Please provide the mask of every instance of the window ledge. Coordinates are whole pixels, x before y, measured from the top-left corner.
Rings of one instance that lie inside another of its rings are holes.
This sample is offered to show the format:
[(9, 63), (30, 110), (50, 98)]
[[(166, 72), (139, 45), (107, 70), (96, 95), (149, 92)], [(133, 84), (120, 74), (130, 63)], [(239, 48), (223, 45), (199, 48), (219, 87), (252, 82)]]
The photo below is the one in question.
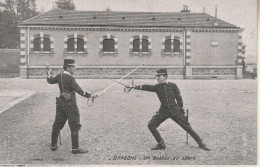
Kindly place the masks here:
[(82, 52), (64, 52), (63, 55), (66, 56), (85, 56), (89, 53), (86, 51)]
[(164, 56), (183, 56), (183, 53), (177, 52), (161, 52), (161, 55)]
[(54, 52), (41, 51), (43, 52), (33, 51), (35, 52), (31, 52), (30, 55), (37, 55), (42, 56), (46, 55), (53, 56), (54, 54)]
[(152, 54), (152, 52), (151, 51), (147, 52), (131, 52), (130, 50), (129, 55), (134, 56), (151, 56)]
[(48, 51), (33, 51), (32, 54), (54, 54), (54, 52)]
[(118, 52), (100, 52), (99, 55), (102, 56), (117, 56), (118, 54)]

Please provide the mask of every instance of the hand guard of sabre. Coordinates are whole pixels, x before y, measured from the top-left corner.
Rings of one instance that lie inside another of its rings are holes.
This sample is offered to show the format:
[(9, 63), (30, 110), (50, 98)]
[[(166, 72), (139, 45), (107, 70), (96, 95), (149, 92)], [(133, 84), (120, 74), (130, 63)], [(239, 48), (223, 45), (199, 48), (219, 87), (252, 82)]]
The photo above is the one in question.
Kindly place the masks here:
[(132, 84), (130, 85), (131, 84), (126, 84), (124, 90), (124, 92), (128, 93), (129, 92), (134, 88), (135, 88), (134, 80), (132, 80)]

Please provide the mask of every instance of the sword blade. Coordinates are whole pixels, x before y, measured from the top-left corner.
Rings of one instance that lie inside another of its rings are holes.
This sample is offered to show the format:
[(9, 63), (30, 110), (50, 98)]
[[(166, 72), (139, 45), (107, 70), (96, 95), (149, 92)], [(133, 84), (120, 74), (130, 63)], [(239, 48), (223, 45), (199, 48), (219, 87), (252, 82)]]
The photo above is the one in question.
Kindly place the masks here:
[(119, 79), (118, 78), (117, 82), (115, 82), (104, 89), (100, 92), (98, 93), (98, 97), (99, 96), (115, 85), (118, 81), (119, 82), (126, 77), (135, 71), (139, 68), (145, 64), (143, 64), (137, 67), (133, 70), (125, 75)]
[(122, 85), (126, 87), (127, 87), (126, 84), (124, 84), (113, 79), (111, 79), (105, 76), (102, 76), (110, 80)]

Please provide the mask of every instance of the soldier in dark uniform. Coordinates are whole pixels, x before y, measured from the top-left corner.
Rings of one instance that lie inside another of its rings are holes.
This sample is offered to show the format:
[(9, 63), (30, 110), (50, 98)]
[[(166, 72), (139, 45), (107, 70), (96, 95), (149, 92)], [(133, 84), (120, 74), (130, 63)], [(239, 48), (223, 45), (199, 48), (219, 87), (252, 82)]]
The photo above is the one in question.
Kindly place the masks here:
[[(87, 98), (91, 97), (94, 98), (98, 96), (95, 94), (90, 94), (82, 90), (80, 86), (77, 83), (75, 79), (72, 75), (74, 74), (75, 68), (75, 60), (71, 59), (65, 59), (63, 67), (65, 71), (55, 76), (52, 75), (52, 72), (49, 68), (47, 79), (48, 84), (54, 84), (58, 83), (60, 91), (60, 96), (56, 98), (56, 115), (52, 130), (51, 141), (51, 150), (54, 151), (58, 149), (57, 142), (60, 131), (64, 126), (67, 120), (71, 131), (72, 151), (73, 154), (87, 153), (89, 151), (79, 148), (78, 130), (79, 131), (81, 127), (80, 120), (80, 116), (76, 101), (76, 96), (75, 92)], [(66, 92), (65, 95), (62, 93)]]
[(200, 148), (205, 150), (209, 150), (206, 146), (202, 141), (198, 134), (193, 130), (184, 114), (183, 103), (183, 101), (179, 90), (176, 84), (175, 83), (167, 82), (167, 77), (168, 77), (166, 69), (161, 69), (157, 71), (157, 78), (158, 84), (154, 85), (144, 85), (134, 86), (134, 89), (142, 90), (156, 93), (161, 103), (160, 109), (159, 110), (152, 118), (149, 122), (148, 124), (148, 128), (155, 138), (158, 144), (153, 148), (150, 149), (155, 150), (161, 150), (166, 148), (165, 143), (160, 134), (157, 128), (163, 122), (167, 119), (170, 118), (182, 127), (185, 131), (189, 133), (193, 139), (197, 142)]

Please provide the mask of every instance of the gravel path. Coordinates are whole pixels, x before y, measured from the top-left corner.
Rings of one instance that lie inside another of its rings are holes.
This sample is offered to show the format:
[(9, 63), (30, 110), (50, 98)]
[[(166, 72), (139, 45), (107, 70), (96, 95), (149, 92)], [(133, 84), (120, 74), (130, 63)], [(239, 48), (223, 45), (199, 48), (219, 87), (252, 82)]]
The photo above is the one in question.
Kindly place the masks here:
[[(62, 146), (55, 152), (50, 151), (50, 133), (55, 114), (55, 97), (58, 93), (56, 85), (48, 85), (45, 80), (25, 80), (17, 79), (0, 79), (0, 89), (5, 90), (30, 90), (39, 92), (0, 114), (0, 164), (76, 164), (84, 165), (106, 164), (165, 165), (236, 165), (256, 165), (256, 117), (257, 105), (256, 80), (176, 80), (183, 96), (185, 106), (190, 109), (190, 122), (194, 130), (203, 138), (205, 142), (212, 150), (208, 152), (197, 148), (197, 144), (189, 137), (189, 145), (185, 145), (186, 133), (176, 123), (168, 119), (158, 128), (167, 144), (167, 149), (163, 151), (151, 151), (150, 148), (156, 144), (147, 127), (148, 122), (159, 107), (159, 102), (155, 94), (141, 91), (133, 90), (129, 94), (124, 93), (121, 85), (115, 86), (102, 96), (97, 99), (92, 107), (86, 106), (87, 99), (78, 96), (78, 104), (81, 116), (82, 129), (80, 133), (80, 145), (88, 149), (90, 153), (82, 155), (74, 155), (70, 153), (71, 146), (70, 131), (67, 123), (61, 133), (62, 139)], [(83, 88), (88, 88), (92, 90), (100, 90), (113, 82), (107, 80), (77, 80)], [(136, 83), (154, 83), (154, 80), (137, 80)]]

